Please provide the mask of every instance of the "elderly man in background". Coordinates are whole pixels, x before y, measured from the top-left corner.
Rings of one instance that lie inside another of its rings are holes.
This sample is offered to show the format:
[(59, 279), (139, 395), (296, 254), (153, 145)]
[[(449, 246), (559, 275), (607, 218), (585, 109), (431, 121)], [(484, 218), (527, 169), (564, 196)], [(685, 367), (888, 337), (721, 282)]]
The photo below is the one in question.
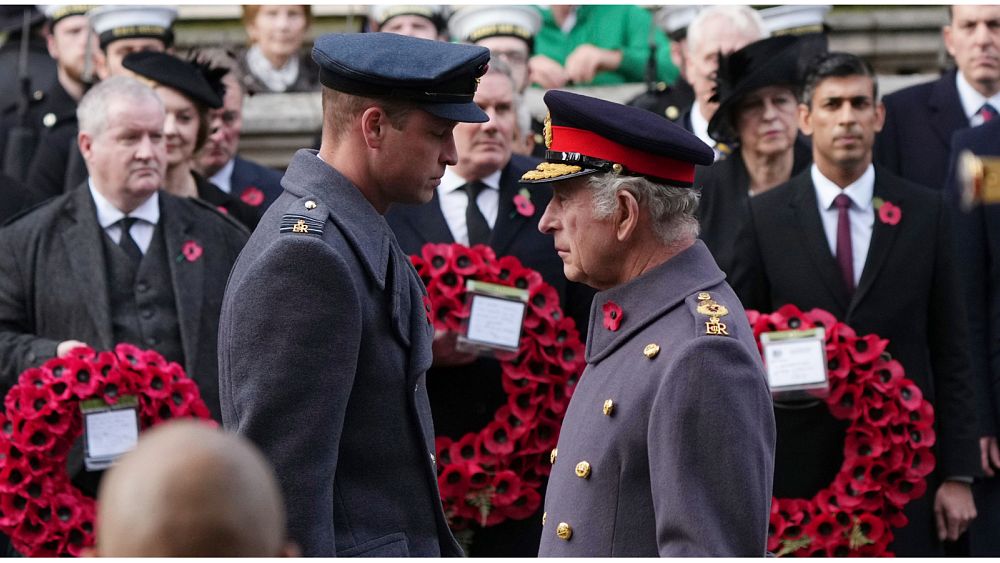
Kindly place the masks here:
[(136, 449), (125, 455), (108, 473), (99, 490), (96, 542), (90, 554), (105, 557), (260, 557), (297, 556), (297, 548), (286, 541), (284, 505), (274, 473), (261, 453), (249, 441), (195, 421), (173, 421), (142, 434)]
[(225, 51), (214, 49), (199, 52), (217, 67), (229, 70), (221, 79), (225, 89), (222, 108), (208, 110), (211, 132), (204, 145), (195, 157), (194, 167), (196, 171), (222, 190), (237, 197), (246, 204), (265, 209), (281, 194), (281, 173), (239, 156), (238, 152), (243, 123), (244, 90), (237, 61)]
[(575, 389), (562, 426), (546, 494), (540, 556), (763, 556), (766, 550), (775, 434), (772, 404), (757, 347), (743, 309), (708, 250), (697, 238), (697, 192), (692, 186), (695, 164), (708, 165), (713, 157), (710, 148), (672, 122), (652, 118), (643, 110), (561, 91), (549, 91), (544, 98), (551, 115), (551, 146), (546, 161), (522, 177), (523, 182), (551, 182), (554, 194), (540, 222), (541, 231), (552, 234), (567, 277), (601, 290), (593, 299), (587, 343), (587, 367)]
[[(177, 16), (177, 9), (163, 6), (133, 6), (109, 5), (89, 10), (88, 16), (96, 34), (104, 57), (104, 64), (98, 66), (98, 75), (102, 80), (109, 77), (129, 74), (122, 66), (122, 60), (130, 53), (140, 51), (172, 52), (174, 36), (172, 26)], [(24, 183), (33, 193), (36, 199), (43, 200), (72, 190), (87, 177), (86, 167), (77, 145), (78, 121), (75, 114), (70, 114), (50, 127), (40, 142)]]
[(711, 137), (708, 130), (708, 125), (718, 106), (717, 102), (711, 101), (716, 89), (715, 77), (718, 66), (718, 55), (731, 53), (753, 42), (768, 36), (768, 32), (761, 17), (757, 11), (747, 6), (728, 5), (714, 6), (700, 11), (688, 27), (686, 44), (685, 69), (684, 75), (694, 91), (695, 99), (689, 110), (680, 121), (684, 128), (693, 133), (704, 143), (714, 148), (717, 159), (728, 154), (730, 149)]
[(877, 138), (874, 159), (889, 170), (909, 180), (940, 191), (945, 185), (952, 135), (958, 130), (982, 124), (998, 117), (1000, 110), (1000, 5), (955, 5), (948, 8), (949, 22), (942, 30), (945, 47), (958, 67), (934, 81), (909, 87), (884, 97), (886, 112), (885, 125)]
[(446, 8), (439, 5), (373, 5), (370, 10), (368, 23), (371, 31), (392, 33), (430, 40), (446, 40)]

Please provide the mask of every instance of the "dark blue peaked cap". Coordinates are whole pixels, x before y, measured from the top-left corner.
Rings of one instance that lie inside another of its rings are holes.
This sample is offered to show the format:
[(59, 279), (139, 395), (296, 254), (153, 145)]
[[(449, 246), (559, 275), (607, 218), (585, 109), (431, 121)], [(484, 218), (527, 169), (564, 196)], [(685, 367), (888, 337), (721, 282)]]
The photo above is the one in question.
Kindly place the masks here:
[(714, 159), (713, 150), (691, 133), (669, 121), (641, 109), (565, 91), (551, 90), (543, 96), (550, 113), (545, 123), (546, 161), (522, 177), (522, 183), (550, 182), (598, 172), (604, 172), (647, 177), (657, 182), (680, 186), (692, 186), (695, 165), (711, 165)]
[(320, 82), (328, 88), (358, 96), (395, 99), (412, 101), (422, 109), (441, 118), (462, 122), (486, 122), (489, 118), (473, 101), (479, 79), (487, 70), (490, 52), (484, 47), (427, 40), (389, 33), (346, 33), (321, 35), (314, 43), (313, 58), (320, 67)]

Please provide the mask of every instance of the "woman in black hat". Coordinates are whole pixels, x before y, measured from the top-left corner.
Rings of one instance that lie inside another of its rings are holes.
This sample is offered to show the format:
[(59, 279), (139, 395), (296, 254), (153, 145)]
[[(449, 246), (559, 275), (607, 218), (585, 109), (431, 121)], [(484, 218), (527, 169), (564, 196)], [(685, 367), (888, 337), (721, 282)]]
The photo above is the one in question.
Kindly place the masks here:
[(196, 173), (193, 168), (193, 156), (203, 145), (210, 134), (208, 110), (222, 107), (224, 88), (221, 80), (227, 71), (196, 61), (185, 61), (166, 53), (146, 51), (129, 54), (123, 61), (123, 66), (140, 77), (153, 82), (152, 86), (163, 102), (166, 110), (164, 130), (167, 152), (167, 167), (163, 190), (178, 196), (199, 198), (217, 207), (220, 211), (229, 214), (253, 231), (260, 217), (259, 211), (228, 194)]
[(703, 188), (698, 212), (702, 239), (713, 253), (721, 269), (729, 274), (737, 257), (733, 253), (734, 243), (749, 213), (749, 198), (782, 184), (811, 164), (811, 148), (799, 134), (797, 124), (798, 91), (801, 79), (800, 61), (808, 61), (816, 53), (825, 49), (825, 39), (809, 37), (778, 36), (756, 41), (727, 56), (720, 56), (715, 99), (721, 104), (709, 123), (709, 134), (716, 140), (738, 144), (731, 156), (708, 167), (698, 167), (695, 183)]

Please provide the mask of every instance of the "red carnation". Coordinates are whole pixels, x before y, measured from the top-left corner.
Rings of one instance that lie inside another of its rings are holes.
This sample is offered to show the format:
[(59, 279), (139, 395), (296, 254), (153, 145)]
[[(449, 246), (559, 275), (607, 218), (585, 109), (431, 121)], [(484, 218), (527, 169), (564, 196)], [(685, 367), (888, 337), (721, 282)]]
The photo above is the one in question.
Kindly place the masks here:
[(617, 331), (622, 321), (623, 316), (623, 312), (620, 306), (612, 301), (607, 301), (602, 305), (603, 319), (603, 327), (611, 331)]
[(261, 205), (265, 198), (264, 193), (258, 188), (254, 186), (248, 186), (241, 192), (240, 197), (241, 201), (250, 206), (257, 207)]

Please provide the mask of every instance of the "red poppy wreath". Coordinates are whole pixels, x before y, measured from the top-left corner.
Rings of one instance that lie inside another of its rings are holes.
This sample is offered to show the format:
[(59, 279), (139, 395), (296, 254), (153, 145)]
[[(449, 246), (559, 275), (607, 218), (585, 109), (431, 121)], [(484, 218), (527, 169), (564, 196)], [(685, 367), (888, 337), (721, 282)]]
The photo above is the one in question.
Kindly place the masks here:
[(40, 367), (24, 371), (5, 399), (5, 411), (0, 418), (0, 530), (10, 537), (13, 547), (22, 554), (30, 557), (79, 556), (82, 549), (94, 544), (95, 501), (74, 486), (67, 471), (67, 457), (75, 441), (83, 432), (80, 401), (98, 398), (113, 406), (125, 395), (138, 398), (139, 428), (145, 429), (171, 418), (192, 417), (208, 419), (210, 415), (194, 381), (188, 378), (179, 364), (167, 362), (157, 353), (121, 343), (113, 351), (96, 352), (83, 347), (73, 350), (68, 357), (50, 360)]
[(831, 484), (810, 499), (776, 498), (772, 501), (767, 549), (779, 555), (803, 556), (862, 557), (889, 556), (888, 546), (893, 538), (892, 529), (906, 525), (907, 519), (902, 510), (907, 503), (922, 496), (927, 488), (925, 477), (934, 470), (935, 459), (930, 449), (935, 441), (933, 408), (913, 382), (905, 377), (903, 366), (885, 352), (888, 341), (871, 334), (862, 336), (827, 312), (819, 309), (803, 312), (792, 305), (786, 305), (770, 315), (748, 310), (747, 315), (756, 337), (765, 332), (824, 326), (830, 391), (825, 400), (834, 418), (850, 421), (844, 444), (844, 462)]
[(427, 287), (429, 299), (426, 303), (429, 319), (437, 329), (457, 332), (469, 314), (469, 305), (464, 303), (466, 280), (474, 280), (527, 289), (529, 297), (519, 349), (516, 353), (496, 353), (502, 369), (502, 383), (508, 401), (496, 411), (493, 421), (480, 431), (468, 433), (456, 441), (446, 437), (436, 437), (438, 479), (444, 508), (453, 529), (464, 530), (474, 525), (493, 526), (508, 519), (517, 520), (528, 518), (538, 510), (541, 502), (540, 486), (550, 470), (549, 456), (557, 441), (562, 418), (574, 386), (585, 365), (584, 348), (573, 320), (564, 317), (556, 290), (545, 282), (539, 273), (523, 266), (517, 258), (508, 256), (497, 259), (492, 249), (482, 244), (469, 248), (459, 244), (426, 244), (419, 256), (412, 256), (411, 260)]

